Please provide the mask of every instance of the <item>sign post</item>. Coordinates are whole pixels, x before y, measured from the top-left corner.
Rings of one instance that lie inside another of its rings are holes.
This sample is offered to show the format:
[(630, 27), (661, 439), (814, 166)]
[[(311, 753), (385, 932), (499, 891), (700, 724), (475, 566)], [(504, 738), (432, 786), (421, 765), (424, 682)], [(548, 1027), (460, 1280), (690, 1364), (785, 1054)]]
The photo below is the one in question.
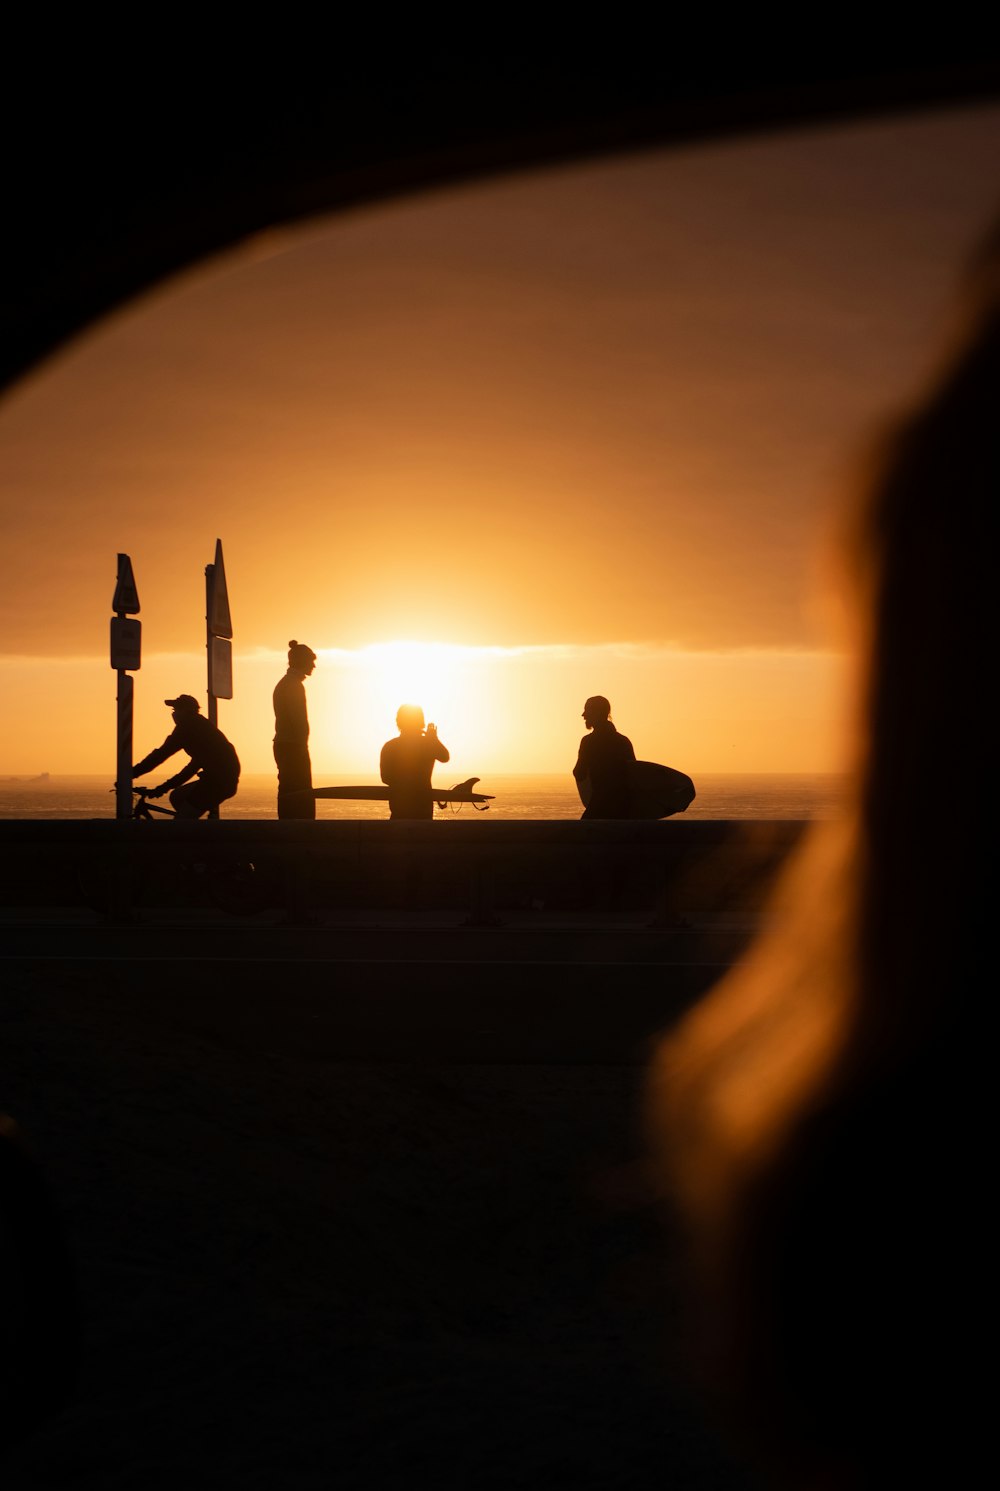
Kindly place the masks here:
[(132, 785), (134, 681), (130, 674), (141, 667), (141, 623), (133, 617), (141, 610), (130, 557), (120, 552), (117, 556), (117, 581), (112, 603), (115, 614), (110, 623), (110, 662), (117, 675), (116, 819), (130, 819), (132, 815)]
[[(206, 566), (206, 630), (208, 717), (210, 724), (218, 725), (218, 698), (233, 699), (232, 658), (232, 641), (233, 631), (225, 572), (221, 540), (217, 538), (214, 562)], [(208, 814), (213, 818), (219, 818), (219, 811), (217, 807)]]

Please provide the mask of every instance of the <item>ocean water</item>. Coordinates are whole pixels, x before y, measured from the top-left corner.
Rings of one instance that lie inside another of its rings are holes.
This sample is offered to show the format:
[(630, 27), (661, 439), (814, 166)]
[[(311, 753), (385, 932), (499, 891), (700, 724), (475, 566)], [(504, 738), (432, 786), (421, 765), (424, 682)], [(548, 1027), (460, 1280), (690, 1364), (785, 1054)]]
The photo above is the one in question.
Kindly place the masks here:
[[(844, 799), (844, 779), (831, 775), (801, 774), (707, 774), (693, 777), (698, 796), (682, 816), (688, 819), (800, 819), (837, 817)], [(114, 817), (115, 801), (110, 780), (100, 775), (56, 775), (41, 777), (0, 777), (0, 819), (89, 819)], [(469, 821), (578, 819), (582, 810), (572, 778), (568, 775), (498, 775), (481, 779), (477, 789), (495, 796), (486, 813), (465, 805), (436, 811), (438, 819), (456, 811)], [(222, 806), (223, 818), (276, 818), (276, 782), (272, 774), (246, 774), (236, 797)], [(375, 802), (318, 801), (318, 819), (387, 819), (388, 804)], [(316, 785), (332, 785), (349, 779), (344, 776), (316, 778)], [(454, 785), (451, 779), (440, 778), (435, 784), (443, 788)]]

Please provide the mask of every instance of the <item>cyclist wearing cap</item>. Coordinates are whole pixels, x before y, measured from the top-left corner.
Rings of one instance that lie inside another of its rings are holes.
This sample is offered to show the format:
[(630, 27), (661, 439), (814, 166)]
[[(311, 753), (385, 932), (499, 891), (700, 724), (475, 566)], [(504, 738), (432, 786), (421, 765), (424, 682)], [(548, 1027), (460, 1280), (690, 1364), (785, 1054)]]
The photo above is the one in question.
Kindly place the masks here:
[(177, 774), (148, 793), (149, 797), (158, 797), (169, 791), (171, 804), (180, 818), (200, 818), (236, 794), (240, 773), (240, 765), (235, 749), (221, 731), (201, 715), (199, 702), (193, 696), (183, 695), (163, 701), (173, 710), (174, 729), (167, 739), (132, 768), (133, 778), (143, 775), (182, 749), (191, 759)]
[(278, 772), (277, 812), (279, 819), (315, 819), (316, 811), (308, 746), (309, 728), (304, 681), (315, 669), (316, 654), (307, 646), (293, 639), (288, 647), (288, 670), (273, 691), (275, 726), (273, 750)]

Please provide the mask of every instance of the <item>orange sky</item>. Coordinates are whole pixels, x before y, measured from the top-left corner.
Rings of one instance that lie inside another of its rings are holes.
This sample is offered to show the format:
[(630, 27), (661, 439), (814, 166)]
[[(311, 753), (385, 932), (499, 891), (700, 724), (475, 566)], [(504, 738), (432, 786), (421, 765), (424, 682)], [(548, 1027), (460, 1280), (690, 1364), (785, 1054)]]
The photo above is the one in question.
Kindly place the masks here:
[[(222, 536), (234, 613), (237, 699), (220, 713), (249, 770), (269, 766), (269, 696), (291, 635), (307, 640), (322, 656), (311, 690), (315, 758), (331, 771), (372, 765), (401, 699), (423, 691), (457, 762), (475, 770), (561, 770), (575, 747), (584, 693), (606, 692), (640, 752), (691, 770), (817, 770), (837, 765), (840, 670), (826, 612), (817, 602), (817, 558), (863, 442), (920, 378), (937, 349), (961, 263), (997, 205), (1000, 107), (644, 155), (401, 201), (274, 237), (184, 277), (112, 318), (29, 379), (0, 406), (6, 581), (0, 600), (0, 772), (114, 770), (114, 684), (105, 649), (116, 551), (132, 554), (142, 602), (145, 664), (137, 679), (137, 732), (144, 750), (167, 731), (163, 693), (203, 691), (203, 569)], [(401, 639), (482, 650), (424, 654), (365, 651)]]

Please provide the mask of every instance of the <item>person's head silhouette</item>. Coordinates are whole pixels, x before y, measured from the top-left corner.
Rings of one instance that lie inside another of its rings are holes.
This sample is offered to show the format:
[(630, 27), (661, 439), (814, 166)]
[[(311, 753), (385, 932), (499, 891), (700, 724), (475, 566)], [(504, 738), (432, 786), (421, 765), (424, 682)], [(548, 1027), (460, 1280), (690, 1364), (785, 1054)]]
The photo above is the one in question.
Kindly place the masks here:
[(398, 710), (396, 716), (397, 727), (402, 735), (421, 734), (425, 727), (425, 719), (423, 710), (419, 705), (411, 704), (403, 704)]
[(193, 695), (182, 694), (173, 699), (167, 699), (163, 702), (172, 709), (175, 723), (180, 719), (188, 719), (200, 713), (200, 703)]
[(585, 701), (582, 716), (587, 727), (592, 728), (597, 724), (606, 722), (610, 718), (611, 708), (609, 701), (603, 696), (592, 696)]
[(316, 653), (305, 644), (293, 639), (289, 642), (288, 651), (288, 664), (290, 668), (304, 676), (308, 676), (313, 672), (316, 662)]

